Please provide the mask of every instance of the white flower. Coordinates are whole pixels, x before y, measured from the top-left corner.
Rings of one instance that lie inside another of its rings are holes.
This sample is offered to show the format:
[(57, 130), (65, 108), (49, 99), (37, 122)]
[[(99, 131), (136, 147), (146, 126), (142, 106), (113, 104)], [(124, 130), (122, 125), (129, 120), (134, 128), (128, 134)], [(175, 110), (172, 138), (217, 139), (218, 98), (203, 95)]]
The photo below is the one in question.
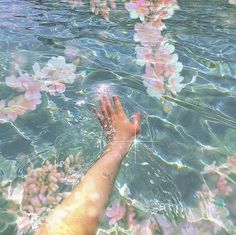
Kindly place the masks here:
[(184, 79), (185, 78), (179, 75), (178, 76), (174, 76), (170, 77), (168, 81), (168, 85), (170, 89), (171, 92), (175, 95), (180, 92), (185, 85), (186, 84), (181, 84), (181, 83)]
[(49, 60), (47, 64), (44, 68), (40, 69), (40, 67), (38, 63), (35, 63), (33, 66), (33, 70), (36, 76), (37, 76), (42, 79), (46, 79), (49, 81), (58, 81), (72, 84), (75, 80), (77, 77), (76, 73), (75, 75), (76, 67), (74, 64), (67, 64), (64, 57), (60, 56), (58, 57), (53, 57)]
[[(164, 45), (162, 45), (163, 50), (169, 53), (170, 54), (172, 54), (175, 50), (175, 49), (174, 45), (172, 45), (168, 43), (164, 43)], [(178, 58), (177, 59), (178, 61)]]

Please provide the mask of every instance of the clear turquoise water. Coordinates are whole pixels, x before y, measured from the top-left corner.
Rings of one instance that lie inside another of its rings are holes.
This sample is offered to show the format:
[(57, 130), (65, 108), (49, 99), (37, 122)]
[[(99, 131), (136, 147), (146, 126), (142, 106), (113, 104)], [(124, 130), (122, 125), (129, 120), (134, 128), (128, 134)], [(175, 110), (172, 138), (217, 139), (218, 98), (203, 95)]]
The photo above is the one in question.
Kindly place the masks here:
[[(72, 8), (70, 4), (62, 1), (0, 1), (0, 99), (5, 99), (14, 95), (11, 89), (6, 87), (4, 82), (5, 76), (15, 72), (16, 66), (27, 72), (32, 72), (32, 66), (36, 61), (43, 65), (53, 56), (65, 55), (66, 48), (76, 48), (78, 60), (77, 71), (84, 75), (85, 79), (68, 85), (65, 94), (54, 96), (43, 95), (43, 102), (34, 112), (30, 112), (13, 122), (0, 125), (0, 171), (2, 180), (14, 180), (25, 175), (29, 165), (39, 166), (48, 158), (53, 155), (57, 162), (63, 161), (69, 153), (81, 152), (85, 159), (85, 169), (89, 168), (101, 153), (105, 145), (105, 140), (98, 122), (90, 109), (98, 105), (97, 99), (100, 87), (105, 84), (111, 92), (119, 95), (129, 115), (140, 110), (143, 114), (142, 133), (124, 163), (117, 181), (118, 188), (126, 183), (130, 190), (130, 199), (137, 200), (139, 209), (151, 212), (159, 212), (171, 216), (185, 214), (186, 209), (196, 207), (196, 193), (207, 179), (200, 173), (206, 164), (210, 164), (214, 161), (222, 165), (230, 155), (236, 155), (236, 49), (236, 8), (223, 1), (179, 1), (180, 8), (166, 23), (167, 29), (163, 32), (175, 46), (179, 59), (185, 65), (182, 73), (187, 83), (197, 74), (196, 82), (186, 87), (175, 97), (164, 96), (163, 100), (173, 108), (170, 114), (164, 111), (163, 102), (148, 95), (142, 81), (143, 68), (135, 63), (135, 43), (133, 39), (135, 20), (131, 20), (122, 3), (118, 4), (118, 8), (110, 12), (110, 21), (106, 21), (99, 16), (95, 16), (90, 12), (88, 4), (83, 7)], [(226, 218), (235, 223), (236, 212), (232, 210)]]

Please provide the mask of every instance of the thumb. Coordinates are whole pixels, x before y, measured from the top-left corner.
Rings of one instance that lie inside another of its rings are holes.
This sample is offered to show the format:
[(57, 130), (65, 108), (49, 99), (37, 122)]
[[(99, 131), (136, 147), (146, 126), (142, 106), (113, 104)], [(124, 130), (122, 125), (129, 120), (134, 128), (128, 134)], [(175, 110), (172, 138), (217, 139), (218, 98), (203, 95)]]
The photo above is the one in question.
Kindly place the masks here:
[(133, 124), (137, 127), (140, 127), (141, 121), (141, 113), (139, 112), (137, 113), (136, 113), (132, 116), (131, 120)]

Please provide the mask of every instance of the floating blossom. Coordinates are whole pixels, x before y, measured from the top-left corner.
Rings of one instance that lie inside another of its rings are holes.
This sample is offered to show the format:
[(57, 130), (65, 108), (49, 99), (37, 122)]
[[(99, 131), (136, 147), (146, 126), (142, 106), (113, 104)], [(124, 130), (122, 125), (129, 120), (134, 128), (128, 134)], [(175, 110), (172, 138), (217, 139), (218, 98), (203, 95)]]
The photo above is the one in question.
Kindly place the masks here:
[(132, 1), (128, 3), (125, 3), (125, 8), (130, 12), (130, 16), (133, 20), (134, 19), (140, 18), (141, 21), (144, 21), (145, 17), (149, 14), (149, 10), (148, 8), (149, 2), (145, 0), (135, 0), (137, 1)]
[[(157, 96), (155, 97), (159, 98), (163, 95), (165, 91), (164, 86), (164, 77), (160, 75), (157, 74), (154, 69), (151, 65), (147, 65), (146, 68), (146, 72), (144, 76), (143, 75), (144, 81), (144, 85), (147, 87), (149, 94), (152, 94), (152, 96)], [(153, 91), (153, 95), (152, 93)]]
[(3, 106), (3, 102), (1, 102), (2, 110), (1, 108), (0, 115), (0, 120), (6, 120), (2, 122), (2, 123), (10, 121), (15, 121), (17, 117), (22, 115), (26, 113), (26, 111), (31, 110), (35, 110), (37, 105), (41, 103), (41, 95), (42, 83), (39, 81), (34, 77), (26, 73), (19, 72), (19, 77), (12, 76), (6, 77), (6, 85), (20, 92), (24, 92), (24, 95), (21, 95), (16, 97), (9, 101), (8, 102), (4, 101), (4, 108)]
[[(163, 0), (152, 2), (144, 0), (135, 0), (125, 4), (126, 8), (130, 13), (132, 18), (139, 18), (144, 22), (135, 24), (135, 29), (134, 40), (140, 43), (140, 45), (136, 47), (137, 59), (138, 64), (146, 66), (145, 73), (143, 77), (143, 84), (147, 87), (147, 91), (150, 95), (159, 99), (169, 90), (174, 96), (181, 91), (187, 84), (182, 84), (183, 78), (180, 74), (183, 68), (182, 63), (178, 62), (178, 56), (174, 53), (175, 47), (167, 42), (167, 41), (162, 35), (162, 31), (165, 27), (163, 20), (171, 17), (176, 9), (178, 9), (177, 1), (173, 0)], [(190, 85), (193, 81), (189, 83)]]
[(67, 83), (71, 84), (76, 80), (77, 76), (75, 73), (76, 69), (76, 67), (73, 63), (68, 64), (65, 62), (65, 58), (61, 56), (57, 57), (52, 57), (48, 62), (46, 66), (41, 70), (39, 64), (37, 63), (36, 62), (33, 66), (33, 70), (36, 76), (43, 80), (47, 80), (46, 85), (49, 85), (55, 81), (63, 83)]
[(170, 77), (168, 80), (168, 85), (170, 89), (170, 90), (174, 95), (178, 95), (176, 94), (179, 93), (185, 85), (186, 84), (181, 84), (181, 83), (184, 79), (185, 78), (179, 75), (178, 75), (174, 77)]
[(6, 77), (6, 82), (7, 86), (11, 87), (19, 91), (21, 91), (25, 92), (25, 98), (28, 100), (40, 100), (41, 98), (41, 92), (40, 94), (42, 84), (41, 83), (41, 82), (37, 80), (30, 76), (28, 75), (30, 74), (19, 72), (20, 76), (16, 78), (15, 76)]
[(145, 22), (143, 23), (137, 23), (135, 26), (135, 30), (134, 39), (136, 42), (140, 42), (143, 46), (155, 46), (163, 40), (163, 38), (160, 31), (159, 31), (157, 27), (150, 22)]
[(0, 123), (4, 123), (16, 120), (18, 116), (24, 115), (28, 110), (32, 111), (36, 109), (37, 105), (41, 103), (41, 92), (44, 91), (48, 92), (52, 95), (65, 92), (66, 88), (65, 84), (72, 84), (77, 78), (77, 74), (75, 74), (76, 68), (74, 64), (70, 63), (66, 63), (65, 58), (61, 56), (57, 57), (52, 57), (48, 62), (46, 66), (41, 69), (39, 64), (35, 63), (33, 66), (34, 75), (30, 75), (26, 73), (19, 71), (19, 76), (9, 76), (5, 78), (6, 85), (10, 87), (23, 94), (16, 97), (9, 101), (4, 100), (0, 100)]
[(25, 96), (23, 95), (16, 97), (11, 100), (7, 103), (6, 101), (1, 101), (0, 118), (0, 123), (5, 123), (11, 121), (15, 121), (17, 117), (22, 115), (26, 113), (26, 111), (31, 110), (35, 110), (37, 105), (42, 101), (40, 100), (26, 100)]
[(110, 218), (109, 223), (109, 225), (113, 225), (115, 224), (124, 217), (126, 211), (125, 207), (122, 207), (119, 202), (112, 204), (112, 207), (108, 208), (106, 211), (106, 216)]
[(57, 57), (52, 57), (48, 62), (46, 66), (42, 69), (40, 69), (40, 67), (38, 63), (33, 64), (33, 69), (36, 76), (45, 81), (42, 90), (46, 91), (50, 93), (50, 95), (54, 95), (57, 93), (61, 93), (65, 92), (66, 87), (65, 87), (64, 83), (68, 83), (71, 84), (76, 80), (77, 76), (75, 73), (77, 67), (73, 64), (68, 64), (65, 62), (65, 58), (61, 56)]

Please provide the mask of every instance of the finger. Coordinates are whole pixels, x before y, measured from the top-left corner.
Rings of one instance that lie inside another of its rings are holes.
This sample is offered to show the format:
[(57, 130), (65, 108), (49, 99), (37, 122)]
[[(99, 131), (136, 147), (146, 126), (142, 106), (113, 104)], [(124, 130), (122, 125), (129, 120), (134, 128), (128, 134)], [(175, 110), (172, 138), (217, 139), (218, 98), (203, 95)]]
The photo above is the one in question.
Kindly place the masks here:
[(93, 111), (97, 117), (100, 123), (103, 124), (104, 118), (102, 114), (98, 111), (95, 109), (93, 109)]
[(108, 116), (112, 117), (113, 116), (115, 115), (115, 112), (113, 107), (110, 101), (110, 97), (106, 96), (104, 97), (106, 101), (106, 109), (107, 107)]
[(104, 117), (105, 118), (109, 117), (108, 116), (106, 105), (106, 103), (103, 97), (102, 96), (99, 100), (100, 108), (102, 113)]
[(120, 100), (118, 96), (113, 96), (113, 101), (115, 105), (116, 110), (118, 115), (125, 115), (125, 113)]
[(132, 116), (132, 120), (131, 118), (133, 124), (138, 128), (136, 129), (140, 129), (141, 121), (141, 113), (139, 112), (140, 113), (136, 113)]

